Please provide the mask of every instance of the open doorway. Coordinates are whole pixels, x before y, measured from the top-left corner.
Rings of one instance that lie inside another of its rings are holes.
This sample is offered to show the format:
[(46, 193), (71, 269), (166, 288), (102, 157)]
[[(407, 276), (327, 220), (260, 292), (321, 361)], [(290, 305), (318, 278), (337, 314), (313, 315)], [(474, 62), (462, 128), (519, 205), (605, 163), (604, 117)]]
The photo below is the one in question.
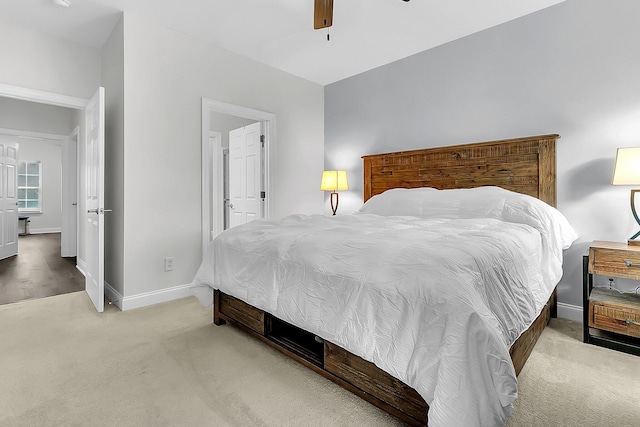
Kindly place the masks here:
[(202, 242), (203, 254), (212, 239), (231, 224), (231, 190), (228, 186), (229, 182), (229, 155), (229, 133), (240, 128), (249, 128), (255, 125), (260, 127), (259, 133), (262, 137), (258, 142), (262, 151), (259, 164), (260, 176), (260, 187), (258, 196), (261, 210), (260, 217), (269, 218), (274, 209), (273, 187), (274, 179), (274, 168), (270, 167), (275, 155), (275, 132), (276, 120), (274, 114), (203, 98), (202, 103)]
[[(262, 160), (263, 154), (260, 138), (264, 124), (251, 119), (212, 112), (210, 126), (211, 127), (209, 142), (215, 153), (211, 160), (217, 157), (217, 164), (222, 157), (222, 174), (217, 173), (222, 183), (223, 213), (223, 230), (236, 225), (247, 222), (252, 219), (264, 217), (264, 201), (262, 197), (264, 177)], [(211, 185), (220, 185), (212, 180)]]
[(40, 93), (0, 84), (0, 133), (5, 139), (14, 141), (18, 151), (17, 162), (18, 245), (15, 251), (17, 255), (0, 261), (0, 304), (50, 296), (84, 290), (84, 276), (77, 267), (78, 229), (77, 201), (79, 184), (78, 169), (78, 146), (80, 141), (81, 109), (86, 101), (52, 94)]
[[(68, 209), (63, 211), (63, 203), (75, 203), (77, 191), (76, 162), (77, 128), (68, 136), (0, 128), (0, 138), (13, 142), (17, 148), (17, 193), (18, 219), (18, 239), (14, 255), (0, 260), (0, 304), (5, 304), (84, 290), (84, 276), (76, 268), (77, 226), (75, 208), (72, 216)], [(0, 101), (0, 105), (6, 106), (6, 102)]]

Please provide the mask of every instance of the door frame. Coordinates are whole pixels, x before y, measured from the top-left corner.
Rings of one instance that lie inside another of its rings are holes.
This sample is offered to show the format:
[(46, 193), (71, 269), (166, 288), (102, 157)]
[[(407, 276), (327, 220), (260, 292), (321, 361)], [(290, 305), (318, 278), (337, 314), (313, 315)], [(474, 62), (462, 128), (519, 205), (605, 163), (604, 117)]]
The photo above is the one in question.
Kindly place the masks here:
[[(264, 152), (264, 168), (263, 172), (265, 196), (264, 207), (264, 218), (269, 218), (273, 215), (275, 207), (274, 189), (275, 183), (276, 114), (227, 103), (207, 98), (202, 98), (201, 164), (202, 190), (202, 250), (204, 255), (210, 241), (222, 231), (224, 226), (222, 221), (224, 209), (224, 204), (222, 198), (224, 182), (220, 181), (218, 169), (222, 163), (221, 152), (210, 143), (210, 114), (214, 112), (248, 119), (263, 122), (265, 135)], [(214, 220), (210, 221), (212, 212)]]
[[(80, 163), (78, 158), (80, 137), (80, 128), (78, 125), (63, 142), (62, 159), (62, 223), (61, 246), (61, 257), (72, 257), (77, 256), (77, 245), (79, 227), (78, 218), (78, 199), (79, 191), (78, 180)], [(76, 174), (70, 174), (69, 171), (71, 164)], [(71, 207), (75, 205), (75, 209)]]
[[(224, 199), (224, 185), (225, 179), (223, 158), (221, 154), (223, 149), (223, 140), (222, 133), (217, 131), (210, 131), (208, 145), (209, 145), (211, 161), (209, 163), (211, 168), (207, 180), (210, 186), (210, 193), (213, 200)], [(223, 217), (215, 216), (212, 218), (209, 214), (207, 225), (208, 228), (203, 230), (209, 231), (210, 237), (208, 241), (212, 240), (218, 234), (217, 230), (224, 230), (224, 211), (226, 207), (223, 201)], [(213, 185), (213, 183), (220, 183), (223, 185)], [(207, 205), (211, 206), (210, 200)]]
[[(71, 257), (76, 256), (77, 242), (72, 242), (77, 239), (77, 217), (74, 225), (70, 209), (65, 209), (65, 202), (71, 196), (70, 192), (77, 193), (77, 153), (69, 151), (70, 140), (74, 133), (78, 132), (79, 126), (70, 135), (54, 134), (32, 131), (19, 130), (6, 128), (0, 128), (0, 134), (9, 135), (19, 138), (24, 138), (50, 141), (61, 144), (61, 156), (62, 180), (61, 184), (62, 206), (61, 250), (61, 257)], [(76, 176), (72, 177), (67, 174), (67, 166), (70, 162), (74, 164), (74, 168), (76, 171)], [(76, 138), (75, 142), (76, 150), (78, 141)]]
[(0, 83), (0, 96), (26, 101), (70, 108), (74, 109), (83, 110), (87, 106), (89, 99), (78, 98), (44, 91), (9, 85)]
[[(33, 89), (21, 87), (0, 83), (0, 97), (5, 97), (19, 100), (69, 108), (84, 111), (90, 100), (88, 99), (74, 97)], [(76, 227), (76, 249), (78, 245), (78, 240), (81, 236), (79, 225), (83, 217), (83, 213), (79, 210), (76, 219), (78, 225)], [(79, 173), (79, 168), (78, 166), (76, 183), (77, 187), (76, 190), (84, 183), (84, 175)], [(76, 267), (84, 274), (82, 267), (85, 260), (78, 257)], [(77, 158), (75, 164), (79, 166), (79, 159)], [(25, 132), (26, 135), (34, 132)], [(77, 150), (76, 157), (80, 151), (81, 150)]]

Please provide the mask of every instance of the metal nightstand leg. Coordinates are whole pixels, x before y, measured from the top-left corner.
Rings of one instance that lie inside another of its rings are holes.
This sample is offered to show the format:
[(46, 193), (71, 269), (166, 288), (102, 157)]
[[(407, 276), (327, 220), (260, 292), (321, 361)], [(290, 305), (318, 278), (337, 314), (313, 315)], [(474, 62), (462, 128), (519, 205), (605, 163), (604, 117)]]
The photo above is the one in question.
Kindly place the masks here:
[(589, 260), (589, 256), (584, 255), (583, 258), (583, 343), (590, 343), (589, 318), (589, 297), (593, 284), (593, 275), (589, 274), (588, 270)]

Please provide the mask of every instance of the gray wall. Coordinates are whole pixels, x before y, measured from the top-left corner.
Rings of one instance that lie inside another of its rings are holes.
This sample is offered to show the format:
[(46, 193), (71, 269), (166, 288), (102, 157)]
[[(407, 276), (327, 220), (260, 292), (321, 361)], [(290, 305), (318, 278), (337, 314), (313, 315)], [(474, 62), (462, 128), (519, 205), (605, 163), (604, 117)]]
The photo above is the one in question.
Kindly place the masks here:
[(325, 87), (325, 169), (348, 169), (351, 190), (340, 195), (340, 210), (344, 213), (358, 209), (362, 202), (362, 169), (360, 156), (366, 154), (559, 132), (558, 155), (558, 207), (568, 218), (581, 237), (565, 254), (564, 277), (559, 286), (559, 300), (567, 304), (581, 307), (582, 257), (592, 240), (624, 241), (637, 230), (628, 205), (629, 187), (614, 187), (609, 184), (616, 148), (640, 145), (640, 29), (637, 19), (640, 15), (640, 2), (629, 0), (606, 2), (598, 0), (569, 0), (558, 5)]

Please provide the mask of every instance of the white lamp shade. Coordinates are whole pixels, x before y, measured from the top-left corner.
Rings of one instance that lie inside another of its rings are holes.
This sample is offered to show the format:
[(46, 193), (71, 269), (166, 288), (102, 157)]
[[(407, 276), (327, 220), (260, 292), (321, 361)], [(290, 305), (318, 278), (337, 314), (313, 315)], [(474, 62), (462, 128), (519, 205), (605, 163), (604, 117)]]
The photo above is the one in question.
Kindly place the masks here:
[(640, 147), (634, 147), (632, 148), (618, 148), (616, 158), (611, 184), (616, 185), (640, 185)]
[(346, 171), (328, 170), (330, 171), (323, 171), (321, 186), (321, 191), (339, 191), (348, 190), (348, 184)]

